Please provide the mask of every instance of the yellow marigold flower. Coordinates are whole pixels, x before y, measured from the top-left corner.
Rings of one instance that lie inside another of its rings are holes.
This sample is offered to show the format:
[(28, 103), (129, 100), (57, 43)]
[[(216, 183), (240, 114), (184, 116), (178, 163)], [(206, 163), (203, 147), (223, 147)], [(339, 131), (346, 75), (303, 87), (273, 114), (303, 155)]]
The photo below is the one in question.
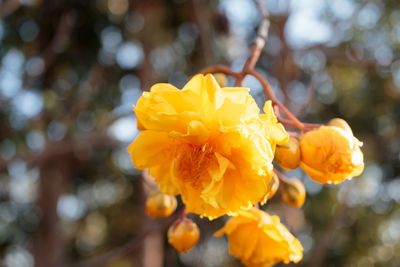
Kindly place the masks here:
[(277, 146), (275, 153), (275, 160), (282, 168), (289, 169), (293, 169), (297, 168), (300, 163), (300, 146), (299, 142), (296, 138), (292, 137), (291, 136), (287, 144), (282, 146)]
[(169, 84), (157, 84), (152, 87), (150, 92), (144, 92), (134, 109), (138, 120), (139, 128), (143, 130), (128, 148), (135, 166), (140, 169), (149, 168), (149, 172), (156, 180), (162, 192), (173, 195), (180, 194), (188, 212), (192, 212), (211, 219), (227, 213), (232, 214), (241, 209), (248, 209), (266, 195), (273, 168), (272, 162), (276, 145), (286, 143), (288, 139), (286, 131), (276, 118), (270, 101), (265, 103), (264, 114), (260, 114), (258, 107), (247, 88), (235, 87), (221, 88), (212, 75), (196, 75), (180, 90)]
[(198, 226), (190, 219), (186, 217), (182, 219), (179, 219), (173, 223), (170, 227), (168, 231), (168, 242), (177, 250), (182, 253), (186, 252), (196, 245), (198, 241), (200, 236), (200, 232)]
[(255, 208), (247, 211), (241, 211), (238, 216), (230, 218), (222, 229), (218, 230), (214, 236), (220, 236), (226, 233), (229, 243), (229, 253), (240, 260), (245, 266), (254, 267), (261, 267), (272, 266), (282, 261), (285, 263), (293, 262), (297, 263), (302, 259), (303, 253), (303, 248), (301, 244), (287, 229), (280, 221), (279, 217), (274, 215), (272, 216), (267, 213)]
[(159, 191), (154, 191), (156, 192), (151, 193), (147, 199), (146, 202), (146, 211), (147, 215), (153, 218), (167, 217), (168, 216), (172, 214), (175, 210), (177, 206), (177, 201), (175, 197), (175, 196), (168, 195), (164, 194)]
[(314, 180), (321, 183), (331, 183), (335, 184), (340, 183), (345, 180), (360, 175), (364, 168), (363, 155), (360, 149), (362, 143), (355, 138), (350, 130), (335, 126), (321, 126), (321, 127), (310, 131), (304, 134), (300, 141), (301, 157), (302, 161), (300, 165), (303, 170)]

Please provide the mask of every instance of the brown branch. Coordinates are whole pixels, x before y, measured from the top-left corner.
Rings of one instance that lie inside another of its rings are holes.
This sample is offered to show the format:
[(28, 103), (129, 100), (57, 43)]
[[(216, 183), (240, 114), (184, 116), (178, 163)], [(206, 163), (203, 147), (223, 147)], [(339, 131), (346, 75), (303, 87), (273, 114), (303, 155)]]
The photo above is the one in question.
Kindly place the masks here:
[(255, 77), (260, 83), (264, 91), (266, 96), (272, 101), (273, 105), (278, 107), (290, 120), (293, 125), (302, 131), (306, 129), (304, 124), (277, 99), (271, 87), (265, 78), (257, 71), (256, 72), (255, 66), (261, 54), (262, 50), (265, 45), (268, 34), (270, 24), (269, 15), (267, 10), (261, 0), (254, 0), (259, 9), (262, 16), (262, 20), (258, 30), (257, 35), (250, 49), (250, 54), (241, 72), (235, 72), (229, 69), (228, 67), (220, 65), (216, 65), (202, 70), (201, 73), (223, 73), (231, 76), (236, 78), (235, 85), (233, 86), (240, 86), (244, 78), (249, 74)]
[(255, 77), (260, 83), (267, 97), (272, 101), (273, 105), (278, 107), (290, 120), (290, 124), (296, 127), (302, 131), (306, 130), (308, 126), (307, 127), (291, 112), (277, 99), (271, 87), (264, 77), (257, 71), (255, 70), (255, 66), (261, 54), (262, 50), (265, 45), (268, 34), (269, 27), (270, 25), (269, 14), (265, 6), (261, 0), (254, 0), (259, 9), (262, 16), (262, 20), (258, 30), (257, 35), (250, 49), (250, 54), (241, 72), (235, 72), (225, 66), (219, 65), (212, 66), (208, 68), (202, 70), (201, 73), (223, 73), (232, 77), (236, 78), (235, 86), (240, 86), (244, 78), (249, 74)]
[(255, 77), (260, 83), (265, 93), (269, 98), (272, 102), (274, 106), (278, 106), (281, 111), (292, 121), (293, 125), (303, 131), (305, 128), (304, 124), (299, 120), (298, 120), (296, 116), (287, 109), (276, 97), (270, 85), (269, 84), (259, 72), (253, 69), (248, 71), (248, 73)]
[[(278, 120), (283, 124), (287, 126), (290, 126), (297, 127), (292, 120), (287, 119), (280, 117), (282, 116), (277, 116)], [(304, 126), (304, 130), (310, 130), (315, 128), (319, 128), (321, 125), (322, 124), (306, 123), (302, 122), (303, 126)]]
[(254, 0), (261, 14), (262, 18), (260, 25), (258, 29), (257, 34), (250, 49), (250, 55), (246, 61), (242, 71), (235, 83), (235, 86), (240, 86), (242, 82), (246, 76), (249, 72), (249, 71), (254, 70), (256, 64), (261, 54), (262, 50), (265, 45), (268, 35), (270, 24), (269, 15), (268, 11), (265, 7), (263, 1), (259, 0)]
[(230, 69), (229, 67), (221, 65), (216, 65), (209, 67), (202, 70), (199, 72), (204, 74), (211, 73), (221, 73), (226, 75), (231, 76), (237, 79), (241, 74)]

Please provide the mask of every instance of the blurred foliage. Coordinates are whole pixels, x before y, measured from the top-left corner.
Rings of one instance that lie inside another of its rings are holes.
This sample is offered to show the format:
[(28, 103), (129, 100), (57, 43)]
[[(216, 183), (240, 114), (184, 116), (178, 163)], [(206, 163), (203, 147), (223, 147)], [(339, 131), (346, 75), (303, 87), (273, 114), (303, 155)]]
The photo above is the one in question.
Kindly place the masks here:
[[(227, 63), (237, 70), (243, 65), (259, 19), (255, 6), (248, 0), (194, 1), (180, 0), (134, 0), (59, 1), (39, 0), (17, 1), (9, 0), (0, 2), (0, 61), (0, 255), (5, 266), (59, 266), (93, 257), (101, 261), (89, 266), (155, 266), (145, 260), (159, 258), (163, 266), (239, 266), (227, 255), (226, 240), (211, 237), (213, 231), (222, 225), (223, 218), (210, 223), (197, 218), (203, 235), (200, 245), (187, 254), (177, 255), (165, 242), (164, 222), (150, 221), (143, 212), (145, 189), (139, 172), (132, 167), (125, 147), (137, 134), (135, 118), (130, 109), (142, 92), (155, 82), (169, 82), (181, 87), (189, 77), (205, 66), (215, 63)], [(341, 185), (323, 187), (314, 183), (298, 170), (290, 174), (304, 180), (308, 195), (304, 209), (287, 208), (273, 198), (264, 208), (280, 216), (305, 246), (305, 257), (300, 266), (374, 266), (391, 267), (400, 266), (400, 76), (400, 2), (377, 0), (304, 1), (270, 0), (266, 3), (271, 14), (271, 27), (268, 41), (258, 67), (269, 79), (280, 99), (308, 122), (325, 122), (333, 117), (342, 117), (350, 123), (356, 136), (363, 141), (367, 167), (363, 175)], [(152, 239), (146, 238), (120, 257), (116, 256), (124, 244), (141, 236), (149, 227), (159, 233)], [(263, 100), (261, 88), (251, 77), (244, 81), (261, 104)], [(109, 263), (98, 255), (111, 251)]]

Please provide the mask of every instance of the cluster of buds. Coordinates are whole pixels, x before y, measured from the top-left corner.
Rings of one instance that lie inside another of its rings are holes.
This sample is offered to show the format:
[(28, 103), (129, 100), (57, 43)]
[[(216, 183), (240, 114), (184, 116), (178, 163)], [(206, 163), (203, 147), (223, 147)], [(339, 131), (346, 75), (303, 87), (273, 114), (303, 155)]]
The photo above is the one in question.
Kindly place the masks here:
[[(186, 252), (196, 245), (198, 241), (200, 236), (200, 232), (198, 227), (195, 222), (189, 219), (183, 212), (180, 217), (169, 227), (168, 232), (168, 240), (169, 244), (173, 246), (176, 250), (182, 253)], [(157, 189), (149, 194), (146, 201), (146, 206), (145, 210), (147, 215), (152, 218), (161, 218), (168, 217), (173, 214), (177, 207), (177, 201), (175, 196), (164, 194)]]
[[(351, 128), (345, 120), (338, 118), (330, 120), (326, 125), (321, 125), (297, 136), (291, 135), (286, 145), (277, 146), (275, 153), (274, 161), (284, 170), (292, 170), (300, 167), (307, 173), (310, 178), (319, 183), (326, 184), (337, 184), (358, 175), (362, 172), (364, 166), (362, 153), (360, 149), (362, 143), (354, 137)], [(281, 173), (276, 171), (280, 179), (280, 193), (282, 201), (288, 205), (294, 207), (300, 207), (304, 204), (306, 193), (303, 183), (297, 178), (288, 179)]]

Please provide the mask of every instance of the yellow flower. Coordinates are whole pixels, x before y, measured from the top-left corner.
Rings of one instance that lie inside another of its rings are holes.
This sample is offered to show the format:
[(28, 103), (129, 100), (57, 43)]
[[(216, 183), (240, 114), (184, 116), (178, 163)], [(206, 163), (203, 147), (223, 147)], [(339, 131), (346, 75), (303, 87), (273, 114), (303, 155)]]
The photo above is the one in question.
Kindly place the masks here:
[(128, 149), (135, 166), (140, 169), (149, 168), (149, 172), (155, 178), (163, 193), (175, 195), (180, 194), (188, 212), (192, 212), (213, 219), (226, 213), (233, 214), (241, 209), (248, 209), (266, 195), (273, 168), (272, 161), (276, 145), (287, 143), (288, 136), (282, 125), (278, 123), (273, 111), (271, 102), (266, 102), (264, 108), (265, 114), (261, 114), (254, 100), (249, 93), (249, 89), (239, 87), (221, 88), (212, 75), (196, 75), (180, 90), (169, 84), (157, 84), (152, 87), (150, 92), (144, 92), (134, 109), (139, 127), (142, 131)]
[(340, 183), (345, 180), (361, 174), (364, 168), (363, 155), (360, 149), (362, 143), (355, 138), (350, 130), (336, 126), (321, 126), (321, 127), (310, 131), (304, 134), (300, 141), (301, 157), (302, 162), (300, 164), (301, 168), (314, 180), (321, 183), (331, 183), (335, 184)]
[(293, 262), (297, 263), (302, 259), (303, 253), (303, 248), (301, 244), (287, 229), (280, 221), (278, 216), (272, 216), (258, 209), (254, 208), (248, 211), (241, 211), (238, 216), (230, 218), (222, 229), (218, 230), (214, 235), (219, 236), (226, 234), (229, 242), (229, 251), (231, 255), (239, 259), (245, 266), (254, 267), (263, 267), (272, 266), (282, 261), (285, 263)]

